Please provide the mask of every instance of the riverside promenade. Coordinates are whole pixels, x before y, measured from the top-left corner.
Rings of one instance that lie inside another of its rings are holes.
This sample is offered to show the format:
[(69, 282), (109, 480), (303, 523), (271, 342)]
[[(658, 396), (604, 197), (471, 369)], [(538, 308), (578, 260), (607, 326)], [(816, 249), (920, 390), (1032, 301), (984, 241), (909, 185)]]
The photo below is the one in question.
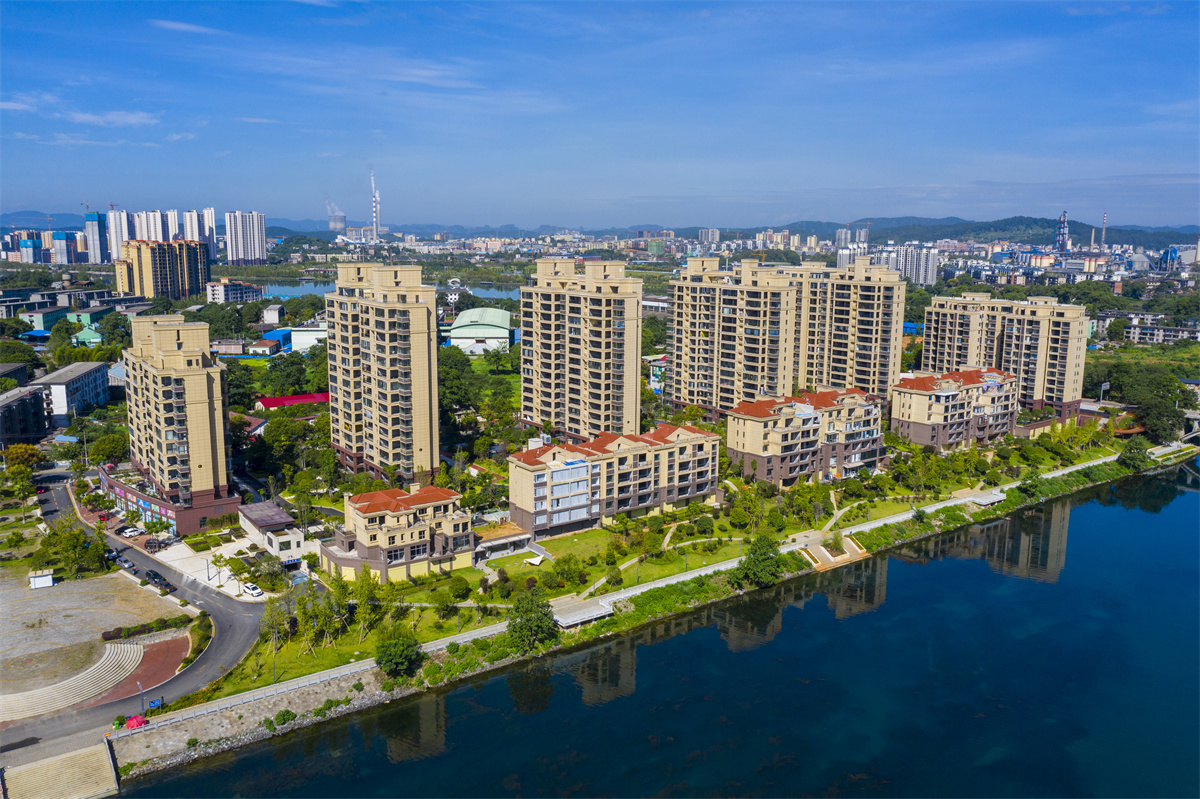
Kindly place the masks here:
[[(149, 725), (138, 730), (114, 733), (112, 737), (146, 736), (180, 722), (206, 715), (223, 712), (254, 701), (283, 695), (306, 687), (368, 671), (375, 667), (374, 658), (365, 658), (358, 662), (152, 718)], [(577, 596), (564, 597), (551, 601), (556, 620), (563, 627), (576, 626), (614, 614), (614, 605), (621, 601), (653, 589), (685, 581), (700, 576), (735, 568), (742, 561), (739, 557), (631, 587), (597, 597), (581, 598)], [(821, 545), (827, 531), (823, 529), (809, 530), (784, 539), (780, 551), (803, 551), (814, 564), (813, 571), (825, 571), (871, 557), (870, 553), (853, 541), (852, 535), (880, 526), (910, 519), (914, 511), (905, 511), (842, 529), (845, 553), (834, 556)], [(1002, 500), (1008, 490), (1019, 484), (1017, 480), (996, 488), (979, 491), (964, 489), (955, 496), (923, 507), (926, 512), (971, 502), (986, 505)], [(23, 799), (37, 795), (50, 795), (64, 799), (96, 796), (95, 787), (62, 783), (41, 789), (53, 789), (52, 793), (25, 794), (8, 784), (7, 799)], [(507, 624), (503, 622), (491, 626), (451, 636), (421, 646), (426, 653), (442, 650), (451, 642), (463, 643), (503, 633)], [(1118, 455), (1108, 456), (1046, 473), (1042, 477), (1056, 477), (1094, 465), (1114, 461)], [(80, 735), (74, 739), (82, 749), (108, 740), (105, 735), (107, 728), (95, 730), (94, 737)], [(21, 773), (50, 772), (50, 761), (39, 761), (21, 766)], [(74, 773), (64, 769), (61, 774)]]

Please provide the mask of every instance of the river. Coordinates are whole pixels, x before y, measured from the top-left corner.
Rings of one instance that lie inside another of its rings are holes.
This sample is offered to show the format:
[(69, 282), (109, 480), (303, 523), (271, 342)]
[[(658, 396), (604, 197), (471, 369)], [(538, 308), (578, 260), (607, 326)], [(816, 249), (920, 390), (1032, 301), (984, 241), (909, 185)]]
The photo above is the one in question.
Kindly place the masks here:
[[(309, 284), (302, 284), (298, 281), (276, 282), (262, 284), (251, 278), (234, 278), (240, 280), (264, 286), (264, 297), (275, 299), (284, 299), (309, 294), (323, 294), (336, 290), (336, 284), (331, 282), (316, 282)], [(481, 287), (473, 287), (471, 292), (478, 297), (519, 299), (520, 288), (504, 289)], [(438, 289), (447, 288), (443, 286)]]
[(129, 796), (443, 796), (594, 795), (1056, 796), (1197, 796), (1200, 765), (1200, 582), (1200, 468), (1193, 463), (1162, 476), (1129, 479), (985, 525), (961, 529), (837, 571), (810, 577), (665, 621), (608, 642), (301, 731), (126, 785)]

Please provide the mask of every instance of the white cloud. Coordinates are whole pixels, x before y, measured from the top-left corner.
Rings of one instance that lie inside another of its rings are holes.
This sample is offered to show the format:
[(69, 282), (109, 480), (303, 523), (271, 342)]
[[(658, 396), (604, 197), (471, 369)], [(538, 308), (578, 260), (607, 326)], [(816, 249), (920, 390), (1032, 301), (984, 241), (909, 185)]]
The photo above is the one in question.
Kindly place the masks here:
[(54, 140), (44, 141), (39, 141), (40, 144), (55, 146), (103, 146), (107, 147), (118, 146), (129, 143), (124, 139), (113, 141), (100, 141), (87, 139), (84, 134), (74, 133), (54, 133)]
[(172, 133), (165, 137), (165, 141), (172, 142), (194, 139), (196, 135), (193, 133)]
[(147, 21), (153, 26), (162, 29), (177, 32), (195, 33), (204, 34), (223, 34), (227, 32), (221, 30), (177, 21), (156, 19), (151, 19)]
[(112, 111), (101, 114), (78, 112), (70, 112), (64, 115), (73, 122), (96, 125), (106, 127), (141, 126), (158, 124), (159, 120), (156, 115), (140, 111)]
[(33, 110), (33, 106), (26, 103), (8, 101), (10, 102), (0, 102), (0, 110), (21, 111)]
[(20, 132), (16, 132), (12, 134), (14, 139), (35, 140), (41, 138), (36, 134), (29, 134)]

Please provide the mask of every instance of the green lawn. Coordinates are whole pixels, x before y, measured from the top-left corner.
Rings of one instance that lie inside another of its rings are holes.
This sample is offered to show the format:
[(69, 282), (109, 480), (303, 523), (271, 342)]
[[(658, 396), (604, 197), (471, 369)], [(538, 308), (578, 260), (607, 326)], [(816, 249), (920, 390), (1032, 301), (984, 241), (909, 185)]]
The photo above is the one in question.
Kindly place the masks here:
[[(239, 665), (235, 667), (206, 700), (222, 698), (272, 684), (272, 661), (276, 682), (281, 682), (350, 663), (353, 660), (363, 660), (374, 656), (376, 637), (372, 632), (360, 643), (358, 629), (353, 627), (328, 646), (315, 645), (313, 653), (301, 652), (299, 642), (287, 642), (272, 656), (269, 644), (256, 644)], [(416, 636), (422, 643), (446, 637), (459, 632), (459, 620), (454, 618), (442, 622), (440, 631), (435, 625), (438, 621), (432, 609), (412, 609), (402, 622), (410, 627), (416, 622)], [(503, 615), (490, 615), (480, 620), (477, 613), (472, 610), (462, 612), (463, 632), (496, 624), (503, 619)], [(291, 707), (298, 714), (312, 709), (305, 707)]]
[(876, 502), (874, 506), (870, 508), (868, 517), (865, 504), (856, 506), (841, 517), (833, 529), (842, 529), (860, 524), (867, 521), (878, 519), (907, 511), (915, 507), (921, 507), (942, 501), (936, 498), (911, 503), (899, 499)]
[[(425, 602), (431, 602), (430, 595), (435, 591), (445, 587), (453, 576), (462, 576), (474, 590), (478, 589), (479, 579), (485, 576), (482, 571), (473, 567), (465, 567), (463, 568), (455, 569), (437, 582), (418, 586), (403, 583), (400, 595), (404, 602), (410, 603)], [(477, 593), (472, 593), (471, 599), (477, 596)]]
[(556, 558), (572, 553), (585, 562), (590, 555), (602, 556), (611, 540), (611, 533), (601, 529), (594, 529), (543, 540), (538, 543)]
[[(339, 510), (344, 512), (344, 500), (340, 497), (335, 499), (327, 495), (310, 495), (309, 498), (313, 506), (320, 506), (329, 508)], [(283, 496), (291, 502), (295, 502), (295, 494), (284, 494)]]
[[(522, 561), (527, 558), (534, 557), (532, 553), (527, 552), (496, 559), (490, 559), (487, 564), (494, 570), (504, 568), (509, 578), (514, 584), (523, 585), (529, 577), (537, 577), (541, 582), (541, 576), (552, 571), (553, 566), (551, 561), (545, 560), (541, 567), (534, 567)], [(569, 585), (562, 588), (547, 590), (547, 596), (551, 598), (575, 593), (587, 587), (578, 585)], [(608, 569), (602, 563), (596, 566), (585, 567), (589, 577), (588, 585), (601, 578)]]
[[(649, 558), (639, 565), (635, 563), (622, 570), (623, 583), (619, 588), (625, 588), (738, 557), (743, 550), (741, 542), (735, 541), (723, 545), (714, 552), (705, 553), (702, 546), (693, 552), (690, 545), (675, 547), (658, 558)], [(686, 559), (683, 551), (686, 547)]]

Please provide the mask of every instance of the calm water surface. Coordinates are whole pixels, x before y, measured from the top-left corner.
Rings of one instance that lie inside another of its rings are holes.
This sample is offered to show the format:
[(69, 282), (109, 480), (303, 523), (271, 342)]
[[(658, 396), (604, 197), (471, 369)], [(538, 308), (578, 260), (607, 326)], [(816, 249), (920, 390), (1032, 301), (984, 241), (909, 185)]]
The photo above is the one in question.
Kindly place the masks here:
[(286, 736), (127, 786), (131, 796), (665, 796), (722, 795), (927, 796), (1197, 796), (1200, 791), (1198, 561), (1200, 469), (1194, 464), (1163, 477), (1134, 479), (1007, 519), (941, 536), (896, 553), (664, 622), (609, 643)]

